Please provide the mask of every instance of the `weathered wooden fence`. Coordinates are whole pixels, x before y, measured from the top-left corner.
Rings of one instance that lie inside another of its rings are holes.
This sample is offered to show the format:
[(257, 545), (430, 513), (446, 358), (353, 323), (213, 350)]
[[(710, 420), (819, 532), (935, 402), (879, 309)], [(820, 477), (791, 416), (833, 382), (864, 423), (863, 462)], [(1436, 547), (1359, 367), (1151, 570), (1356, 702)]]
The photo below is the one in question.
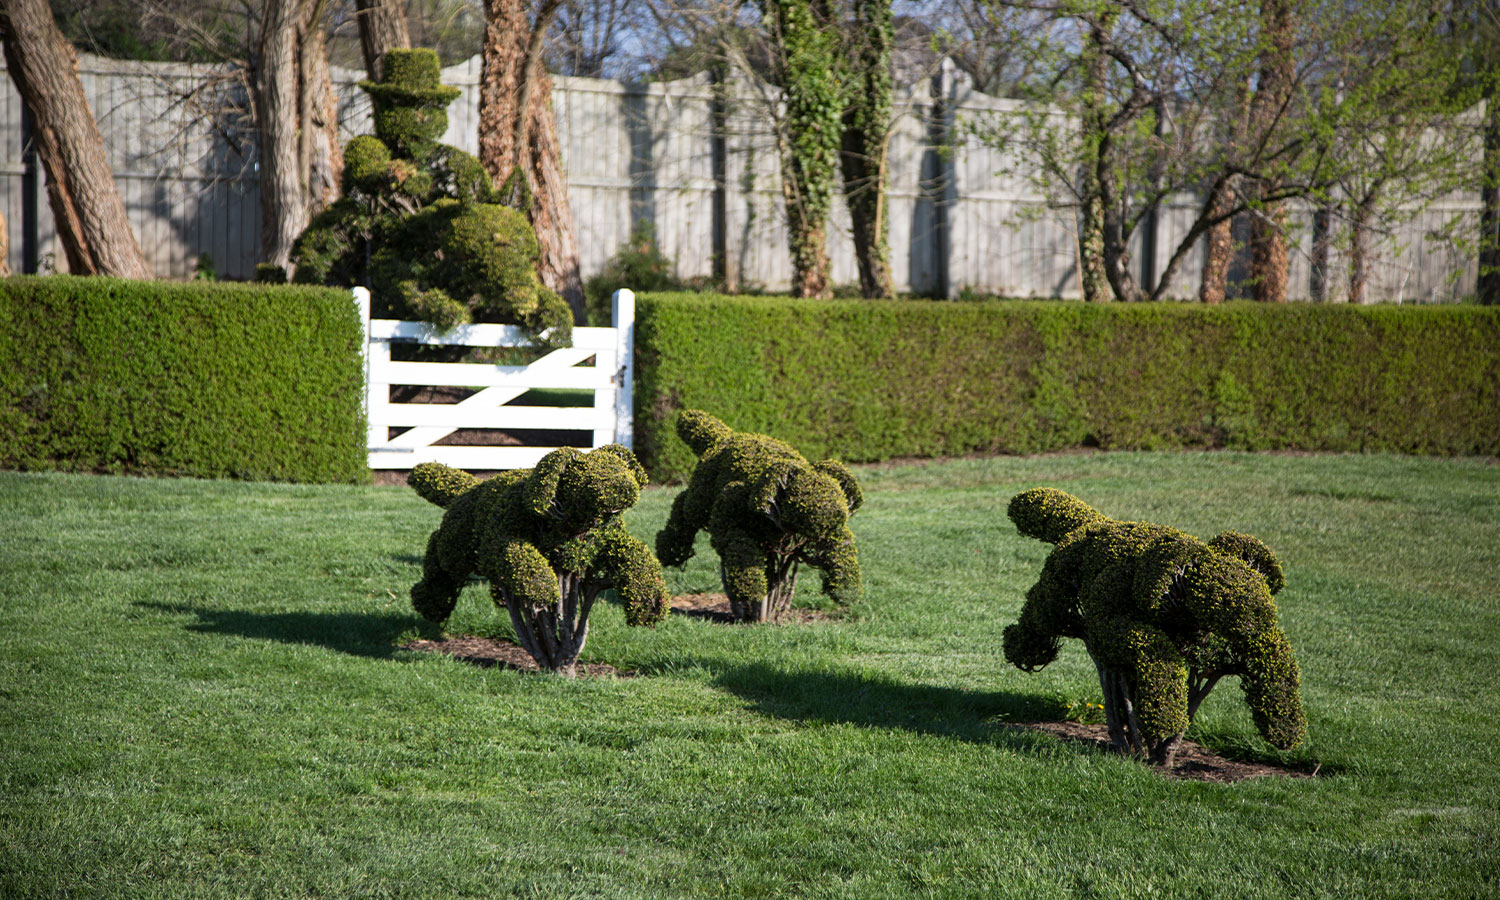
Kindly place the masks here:
[[(633, 418), (634, 294), (628, 290), (616, 291), (612, 301), (612, 327), (574, 328), (571, 347), (555, 350), (523, 365), (427, 361), (397, 358), (396, 350), (422, 347), (527, 348), (530, 338), (516, 326), (487, 324), (466, 325), (441, 333), (426, 323), (371, 318), (370, 295), (365, 288), (353, 290), (365, 328), (369, 467), (373, 469), (409, 469), (421, 462), (434, 461), (470, 470), (528, 468), (558, 446), (598, 447), (610, 443), (632, 444)], [(587, 406), (575, 402), (591, 392)]]
[[(649, 223), (682, 277), (718, 277), (732, 286), (783, 289), (791, 277), (774, 139), (756, 86), (741, 83), (719, 89), (701, 76), (638, 87), (605, 80), (556, 77), (554, 101), (584, 275), (597, 272), (639, 223)], [(1022, 177), (996, 175), (1007, 167), (994, 148), (953, 140), (963, 122), (1015, 113), (1019, 102), (979, 94), (947, 63), (932, 79), (897, 90), (898, 117), (891, 136), (888, 210), (893, 272), (899, 291), (953, 297), (967, 291), (1015, 296), (1077, 296), (1076, 243), (1072, 212), (1051, 209)], [(83, 55), (78, 68), (143, 250), (158, 276), (190, 279), (204, 253), (221, 277), (246, 278), (252, 274), (259, 244), (260, 218), (254, 145), (234, 112), (211, 116), (180, 98), (225, 73), (215, 67), (118, 61)], [(1453, 215), (1476, 216), (1477, 196), (1450, 199), (1391, 229), (1378, 246), (1370, 299), (1442, 300), (1472, 292), (1476, 267), (1471, 253), (1445, 236), (1443, 226)], [(7, 76), (0, 88), (0, 205), (10, 229), (12, 270), (66, 266), (56, 243), (38, 164), (25, 155), (26, 129), (19, 100)], [(473, 152), (477, 146), (479, 58), (443, 70), (443, 80), (463, 91), (452, 105), (446, 141)], [(1135, 259), (1159, 273), (1191, 220), (1192, 197), (1163, 209), (1153, 242), (1136, 241)], [(368, 100), (355, 86), (362, 72), (335, 68), (345, 137), (370, 130)], [(835, 284), (858, 281), (846, 208), (835, 206), (829, 234)], [(1311, 213), (1297, 209), (1292, 296), (1306, 297), (1310, 286)], [(1198, 249), (1175, 282), (1180, 295), (1192, 294), (1202, 260)], [(239, 89), (230, 84), (217, 94), (232, 110), (246, 105)]]

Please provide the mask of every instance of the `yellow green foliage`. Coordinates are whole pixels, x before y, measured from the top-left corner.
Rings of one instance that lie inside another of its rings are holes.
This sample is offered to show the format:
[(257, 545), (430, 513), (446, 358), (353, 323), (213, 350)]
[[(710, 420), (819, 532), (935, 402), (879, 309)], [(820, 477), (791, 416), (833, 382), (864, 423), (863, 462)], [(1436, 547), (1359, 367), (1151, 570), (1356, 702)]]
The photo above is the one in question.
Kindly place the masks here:
[[(414, 468), (409, 482), (420, 495), (446, 509), (441, 525), (429, 538), (422, 579), (410, 590), (414, 609), (433, 623), (446, 621), (471, 573), (488, 579), (494, 602), (509, 612), (522, 642), (545, 669), (570, 669), (583, 645), (589, 610), (598, 592), (612, 587), (623, 604), (627, 624), (653, 626), (665, 618), (669, 599), (659, 564), (646, 545), (628, 533), (619, 516), (636, 502), (647, 476), (629, 450), (615, 444), (584, 453), (567, 447), (548, 454), (532, 469), (506, 472), (482, 482), (461, 471), (431, 462)], [(569, 615), (558, 615), (560, 601)]]
[[(1015, 496), (1009, 506), (1009, 516), (1022, 533), (1057, 545), (1029, 593), (1018, 621), (1004, 630), (1003, 649), (1008, 662), (1032, 672), (1056, 659), (1061, 638), (1079, 638), (1101, 669), (1101, 683), (1111, 671), (1123, 679), (1128, 710), (1114, 710), (1119, 728), (1137, 728), (1148, 749), (1173, 741), (1188, 727), (1192, 711), (1221, 676), (1238, 675), (1259, 732), (1273, 745), (1284, 750), (1300, 743), (1306, 731), (1297, 663), (1280, 627), (1273, 596), (1285, 583), (1280, 565), (1266, 544), (1251, 536), (1226, 531), (1206, 543), (1174, 529), (1146, 523), (1113, 521), (1066, 492), (1040, 487)], [(1111, 706), (1111, 688), (1105, 683), (1106, 707)]]
[(831, 459), (813, 465), (788, 445), (766, 435), (737, 433), (709, 414), (691, 409), (679, 415), (677, 433), (701, 458), (687, 487), (675, 500), (667, 524), (657, 535), (657, 555), (665, 565), (680, 566), (691, 557), (697, 532), (707, 528), (713, 548), (720, 554), (725, 592), (737, 609), (754, 607), (791, 577), (797, 564), (805, 563), (822, 571), (822, 591), (836, 602), (847, 603), (859, 598), (862, 588), (856, 548), (847, 519), (864, 501), (857, 482), (845, 466)]

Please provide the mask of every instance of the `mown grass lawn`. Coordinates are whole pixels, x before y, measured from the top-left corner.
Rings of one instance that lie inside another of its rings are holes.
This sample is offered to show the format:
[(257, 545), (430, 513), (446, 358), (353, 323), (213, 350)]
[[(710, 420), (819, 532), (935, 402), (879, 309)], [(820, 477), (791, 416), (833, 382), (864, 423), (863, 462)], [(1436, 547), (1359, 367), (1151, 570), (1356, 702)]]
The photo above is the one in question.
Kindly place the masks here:
[[(862, 470), (869, 503), (854, 520), (868, 593), (843, 622), (743, 628), (676, 616), (654, 631), (627, 629), (617, 607), (598, 608), (585, 658), (640, 672), (641, 678), (569, 680), (473, 666), (396, 647), (425, 631), (404, 599), (439, 513), (405, 489), (0, 474), (0, 897), (1266, 897), (1480, 897), (1500, 895), (1500, 466), (1480, 461), (1390, 457), (1119, 453), (960, 461)], [(1076, 642), (1047, 670), (1031, 676), (1003, 665), (999, 641), (1049, 548), (1018, 536), (1003, 515), (1010, 495), (1042, 483), (1067, 489), (1114, 517), (1154, 519), (1205, 536), (1230, 528), (1259, 534), (1281, 555), (1288, 577), (1281, 618), (1302, 665), (1311, 741), (1286, 756), (1259, 741), (1232, 679), (1210, 697), (1191, 736), (1230, 757), (1288, 763), (1320, 775), (1219, 784), (1169, 781), (1137, 764), (1003, 724), (1060, 715), (1070, 703), (1099, 699), (1091, 665)], [(503, 635), (508, 627), (477, 585), (464, 595), (449, 631)], [(629, 520), (648, 541), (664, 521), (674, 490), (649, 490)], [(706, 541), (685, 572), (668, 573), (675, 594), (716, 588)]]

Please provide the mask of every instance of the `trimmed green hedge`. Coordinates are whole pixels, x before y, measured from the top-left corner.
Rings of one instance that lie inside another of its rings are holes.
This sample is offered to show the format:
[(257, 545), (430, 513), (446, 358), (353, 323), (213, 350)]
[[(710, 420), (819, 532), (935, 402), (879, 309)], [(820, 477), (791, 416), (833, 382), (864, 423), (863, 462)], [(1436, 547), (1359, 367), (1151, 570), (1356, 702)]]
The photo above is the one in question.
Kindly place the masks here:
[(55, 276), (0, 279), (0, 468), (115, 472), (316, 482), (367, 482), (359, 316), (349, 292), (322, 288), (206, 283), (180, 284)]
[(1500, 455), (1500, 309), (1474, 306), (1417, 307), (1320, 305), (1085, 304), (1061, 302), (974, 303), (823, 301), (657, 294), (640, 297), (637, 330), (636, 447), (654, 480), (685, 480), (695, 460), (672, 430), (678, 409), (710, 411), (738, 430), (771, 433), (814, 459), (832, 455), (851, 462), (988, 452), (1033, 453), (1082, 446), (1129, 449), (1218, 447)]

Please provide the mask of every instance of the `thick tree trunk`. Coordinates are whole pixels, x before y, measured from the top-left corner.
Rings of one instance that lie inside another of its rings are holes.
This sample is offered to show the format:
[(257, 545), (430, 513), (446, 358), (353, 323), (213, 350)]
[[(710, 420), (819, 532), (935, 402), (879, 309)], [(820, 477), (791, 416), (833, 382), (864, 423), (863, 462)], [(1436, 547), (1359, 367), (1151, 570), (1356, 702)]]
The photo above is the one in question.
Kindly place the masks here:
[[(1286, 111), (1294, 87), (1295, 73), (1294, 49), (1296, 22), (1290, 0), (1261, 0), (1261, 55), (1258, 85), (1252, 102), (1251, 121), (1256, 134), (1263, 143), (1269, 143)], [(1289, 260), (1286, 233), (1287, 216), (1284, 202), (1270, 199), (1281, 185), (1273, 175), (1262, 181), (1259, 187), (1263, 202), (1251, 225), (1251, 272), (1255, 300), (1263, 302), (1286, 302)]]
[(524, 0), (485, 0), (486, 26), (483, 51), (479, 111), (479, 158), (498, 187), (519, 167), (533, 198), (528, 214), (540, 247), (539, 274), (545, 284), (564, 298), (580, 320), (583, 314), (583, 291), (574, 227), (561, 160), (551, 102), (552, 82), (540, 61), (541, 41), (559, 4), (556, 0), (545, 0), (540, 7), (534, 24)]
[[(1205, 248), (1198, 298), (1201, 303), (1218, 304), (1224, 302), (1227, 296), (1228, 274), (1233, 258), (1232, 217), (1227, 217), (1208, 227), (1204, 236)], [(1234, 176), (1230, 176), (1212, 199), (1208, 211), (1208, 218), (1216, 219), (1227, 214), (1237, 204), (1233, 194)]]
[(858, 66), (845, 110), (840, 158), (846, 198), (850, 214), (862, 295), (866, 298), (889, 298), (894, 296), (886, 213), (886, 186), (889, 130), (892, 100), (891, 56), (893, 39), (891, 0), (863, 0), (855, 5), (855, 19), (851, 30), (856, 44), (851, 56)]
[(1370, 223), (1374, 217), (1379, 189), (1372, 189), (1351, 211), (1350, 231), (1348, 303), (1364, 304), (1369, 270), (1370, 236)]
[[(1228, 274), (1233, 258), (1233, 217), (1225, 217), (1240, 203), (1237, 196), (1241, 183), (1238, 176), (1227, 172), (1215, 183), (1215, 189), (1206, 206), (1207, 218), (1214, 223), (1208, 226), (1204, 235), (1205, 253), (1201, 274), (1198, 300), (1207, 304), (1220, 304), (1227, 298)], [(1226, 167), (1238, 160), (1248, 129), (1250, 83), (1247, 79), (1237, 83), (1224, 141)]]
[(152, 277), (130, 225), (124, 205), (107, 164), (103, 142), (76, 72), (76, 58), (72, 47), (58, 29), (46, 0), (0, 0), (0, 35), (8, 68), (32, 121), (37, 150), (46, 170), (49, 201), (70, 272), (81, 275), (98, 274), (140, 279)]
[(1079, 193), (1081, 212), (1079, 239), (1079, 264), (1081, 289), (1084, 301), (1103, 302), (1110, 300), (1105, 258), (1105, 206), (1101, 176), (1107, 169), (1108, 162), (1105, 158), (1104, 109), (1105, 80), (1108, 72), (1108, 59), (1101, 50), (1099, 36), (1093, 35), (1086, 51), (1088, 55), (1080, 123), (1083, 152), (1083, 170)]
[(1489, 305), (1500, 305), (1500, 96), (1487, 97), (1487, 112), (1484, 131), (1480, 216), (1481, 238), (1479, 261), (1480, 272), (1476, 290), (1478, 302)]
[(261, 256), (264, 263), (287, 268), (293, 243), (315, 213), (336, 198), (343, 160), (337, 138), (337, 107), (330, 77), (322, 27), (324, 8), (323, 0), (284, 0), (268, 4), (259, 42), (258, 65), (254, 75), (260, 170), (259, 181), (262, 213)]
[(411, 42), (407, 22), (400, 0), (356, 0), (357, 15), (363, 59), (368, 78), (372, 81), (380, 81), (385, 54), (392, 49), (411, 49)]

